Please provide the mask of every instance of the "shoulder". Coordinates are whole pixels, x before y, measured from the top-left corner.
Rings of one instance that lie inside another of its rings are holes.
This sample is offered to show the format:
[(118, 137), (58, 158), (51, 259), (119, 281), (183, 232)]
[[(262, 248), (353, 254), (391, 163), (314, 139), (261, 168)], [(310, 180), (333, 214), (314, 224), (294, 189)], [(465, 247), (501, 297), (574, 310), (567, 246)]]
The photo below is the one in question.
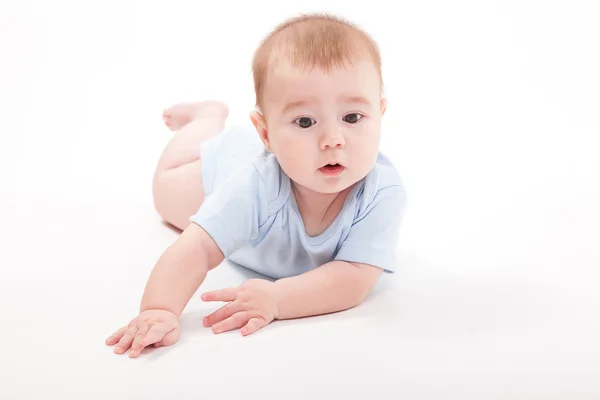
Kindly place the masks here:
[(367, 214), (375, 207), (386, 207), (397, 213), (403, 213), (407, 205), (408, 200), (406, 187), (398, 171), (391, 161), (384, 155), (380, 153), (374, 166), (367, 176), (363, 180), (362, 185), (356, 193), (356, 209), (355, 220), (363, 217)]
[(229, 203), (234, 202), (238, 204), (246, 203), (245, 208), (250, 204), (255, 208), (262, 210), (261, 215), (266, 218), (278, 212), (290, 198), (291, 192), (291, 185), (288, 177), (283, 171), (274, 155), (265, 152), (255, 157), (251, 162), (237, 167), (205, 200), (205, 202), (220, 203)]
[(256, 179), (256, 183), (262, 191), (264, 196), (263, 199), (266, 203), (270, 213), (274, 213), (280, 210), (289, 199), (291, 194), (291, 185), (289, 177), (285, 174), (275, 156), (266, 151), (258, 156), (251, 166)]

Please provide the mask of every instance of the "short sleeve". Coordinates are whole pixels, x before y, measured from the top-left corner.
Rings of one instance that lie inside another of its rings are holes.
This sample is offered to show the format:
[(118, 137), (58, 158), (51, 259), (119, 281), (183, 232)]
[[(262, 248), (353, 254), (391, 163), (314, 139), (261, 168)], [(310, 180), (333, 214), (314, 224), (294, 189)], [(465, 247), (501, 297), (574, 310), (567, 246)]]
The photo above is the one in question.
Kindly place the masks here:
[(220, 248), (226, 258), (258, 236), (260, 226), (266, 217), (267, 210), (265, 186), (257, 170), (253, 167), (249, 166), (222, 183), (220, 187), (207, 196), (196, 214), (190, 217), (190, 221), (197, 224), (207, 231)]
[(348, 235), (341, 245), (336, 255), (335, 260), (368, 264), (381, 268), (388, 272), (394, 272), (397, 267), (397, 251), (400, 229), (407, 203), (406, 191), (402, 185), (388, 187), (379, 191), (369, 206), (355, 218)]

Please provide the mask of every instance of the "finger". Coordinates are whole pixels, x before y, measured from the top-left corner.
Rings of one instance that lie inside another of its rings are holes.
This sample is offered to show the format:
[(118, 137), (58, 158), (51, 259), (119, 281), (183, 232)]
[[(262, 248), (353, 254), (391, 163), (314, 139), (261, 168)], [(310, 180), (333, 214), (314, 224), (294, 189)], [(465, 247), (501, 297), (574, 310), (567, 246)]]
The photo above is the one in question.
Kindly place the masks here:
[(237, 288), (228, 288), (219, 290), (207, 292), (201, 295), (201, 299), (204, 301), (221, 301), (225, 302), (234, 301), (236, 297)]
[(216, 311), (204, 318), (203, 322), (205, 326), (211, 326), (231, 316), (235, 313), (241, 310), (241, 303), (237, 301), (233, 301), (225, 305)]
[(248, 312), (242, 311), (234, 314), (230, 317), (215, 325), (213, 325), (213, 333), (220, 333), (239, 328), (245, 325), (249, 319)]
[(152, 325), (152, 324), (142, 320), (138, 320), (137, 323), (138, 330), (136, 336), (137, 337), (142, 337), (146, 335)]
[(137, 326), (134, 321), (134, 323), (130, 323), (128, 327), (116, 346), (114, 350), (115, 353), (120, 354), (124, 353), (131, 345), (134, 339), (137, 330)]
[(111, 346), (117, 343), (121, 338), (123, 334), (126, 330), (128, 326), (124, 326), (107, 338), (105, 343)]
[(176, 328), (166, 334), (163, 339), (159, 341), (154, 344), (155, 347), (170, 346), (176, 343), (178, 340), (180, 336), (180, 332), (179, 328)]
[(139, 355), (145, 347), (161, 340), (167, 334), (168, 330), (167, 326), (162, 323), (156, 323), (151, 326), (145, 335), (141, 337), (137, 336), (132, 346), (129, 355), (132, 358), (139, 356)]
[(145, 347), (159, 341), (164, 338), (164, 336), (171, 330), (165, 324), (161, 323), (152, 326), (149, 330), (145, 337), (143, 338), (142, 343)]
[(262, 328), (268, 324), (265, 319), (261, 318), (251, 318), (248, 322), (241, 330), (241, 335), (245, 336), (249, 335), (257, 331)]
[(140, 354), (143, 349), (146, 345), (143, 344), (144, 339), (146, 336), (152, 324), (150, 324), (142, 320), (143, 321), (137, 321), (137, 331), (133, 341), (129, 355), (130, 357), (134, 357)]

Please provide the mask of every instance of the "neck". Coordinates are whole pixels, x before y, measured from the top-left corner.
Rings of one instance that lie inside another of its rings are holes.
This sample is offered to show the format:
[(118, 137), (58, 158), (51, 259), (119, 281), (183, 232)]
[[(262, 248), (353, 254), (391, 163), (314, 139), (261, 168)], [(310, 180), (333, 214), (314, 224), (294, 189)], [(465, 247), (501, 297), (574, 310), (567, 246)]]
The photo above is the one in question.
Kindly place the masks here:
[(323, 193), (315, 192), (294, 183), (292, 183), (292, 190), (301, 213), (306, 212), (312, 215), (318, 215), (322, 219), (330, 208), (335, 204), (341, 202), (343, 203), (348, 193), (352, 189), (350, 187), (340, 192), (332, 193)]

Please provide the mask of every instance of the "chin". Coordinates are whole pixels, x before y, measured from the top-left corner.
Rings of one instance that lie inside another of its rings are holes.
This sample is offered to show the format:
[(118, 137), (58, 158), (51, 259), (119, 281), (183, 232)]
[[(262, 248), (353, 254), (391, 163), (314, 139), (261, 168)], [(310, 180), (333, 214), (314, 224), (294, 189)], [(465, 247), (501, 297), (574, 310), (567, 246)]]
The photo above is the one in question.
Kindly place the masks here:
[(317, 194), (333, 194), (338, 193), (348, 187), (348, 185), (342, 185), (338, 183), (337, 184), (330, 182), (329, 184), (321, 182), (309, 182), (296, 180), (292, 179), (292, 180), (296, 186)]
[(317, 185), (318, 187), (317, 192), (325, 194), (334, 194), (339, 193), (353, 186), (357, 182), (347, 180), (343, 180), (343, 181), (323, 183)]

